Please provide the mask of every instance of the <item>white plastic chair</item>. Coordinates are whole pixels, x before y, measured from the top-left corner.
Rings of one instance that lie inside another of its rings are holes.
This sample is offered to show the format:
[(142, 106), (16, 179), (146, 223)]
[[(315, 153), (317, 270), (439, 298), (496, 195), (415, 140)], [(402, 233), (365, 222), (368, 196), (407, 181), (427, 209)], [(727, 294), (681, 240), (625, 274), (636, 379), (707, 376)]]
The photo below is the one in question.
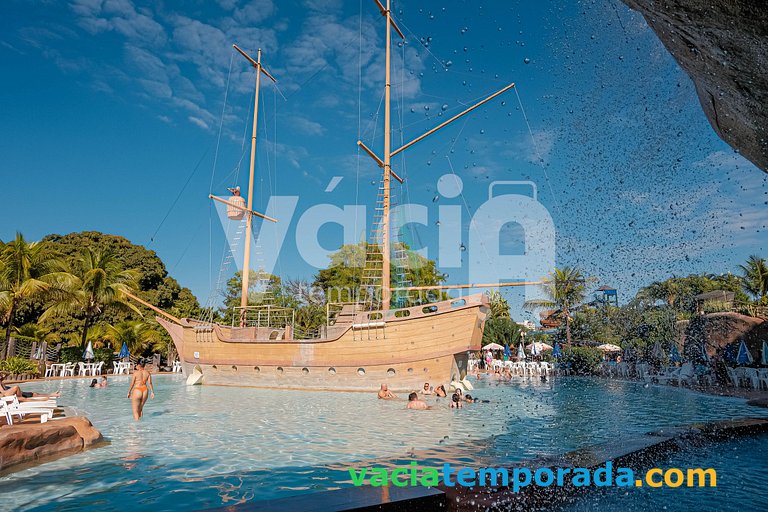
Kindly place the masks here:
[(83, 376), (87, 375), (87, 370), (85, 364), (82, 362), (78, 362), (77, 365), (77, 374), (81, 376)]
[(694, 384), (695, 378), (695, 371), (694, 367), (692, 363), (687, 362), (682, 365), (678, 374), (678, 386), (682, 386), (683, 383), (687, 383), (690, 387)]
[(760, 380), (758, 374), (757, 369), (753, 368), (740, 368), (741, 372), (737, 370), (737, 374), (743, 382), (749, 383), (753, 389), (758, 390), (760, 389)]
[(731, 384), (735, 387), (740, 387), (740, 381), (735, 369), (730, 367), (726, 367), (727, 374), (731, 382)]
[(102, 368), (104, 364), (104, 361), (100, 361), (94, 368), (93, 371), (93, 375), (101, 375), (102, 371)]
[(666, 367), (663, 372), (655, 376), (656, 381), (660, 384), (666, 384), (674, 380), (679, 380), (681, 368), (677, 367)]
[(181, 373), (182, 371), (182, 365), (180, 361), (174, 361), (172, 368), (172, 372), (175, 373)]
[(54, 368), (51, 364), (47, 364), (46, 366), (45, 375), (46, 379), (48, 377), (54, 376)]
[(75, 364), (73, 363), (66, 363), (63, 369), (62, 368), (61, 376), (66, 376), (68, 373), (71, 377), (75, 375)]

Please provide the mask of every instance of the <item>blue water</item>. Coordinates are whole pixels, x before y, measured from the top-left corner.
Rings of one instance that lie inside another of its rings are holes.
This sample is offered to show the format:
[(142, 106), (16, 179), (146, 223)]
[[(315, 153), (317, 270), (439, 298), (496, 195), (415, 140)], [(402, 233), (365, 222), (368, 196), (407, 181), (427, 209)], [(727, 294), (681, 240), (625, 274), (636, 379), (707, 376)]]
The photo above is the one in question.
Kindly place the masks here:
[[(768, 410), (746, 406), (743, 400), (702, 395), (674, 388), (590, 379), (562, 379), (547, 383), (518, 380), (506, 383), (479, 381), (475, 395), (492, 402), (467, 405), (463, 410), (451, 410), (446, 399), (431, 399), (434, 411), (406, 411), (404, 401), (384, 402), (369, 394), (264, 390), (224, 387), (185, 387), (180, 376), (156, 376), (156, 400), (148, 402), (142, 422), (133, 422), (127, 392), (127, 377), (111, 377), (108, 389), (88, 389), (86, 379), (25, 384), (24, 389), (39, 391), (63, 390), (60, 403), (88, 416), (111, 444), (0, 477), (0, 495), (11, 510), (119, 510), (128, 506), (157, 510), (173, 510), (183, 503), (185, 508), (205, 508), (336, 488), (350, 484), (346, 467), (373, 464), (395, 465), (414, 459), (425, 465), (441, 465), (445, 462), (476, 467), (498, 465), (543, 454), (556, 454), (606, 441), (617, 442), (651, 430), (706, 420), (768, 415)], [(768, 472), (748, 482), (756, 493), (767, 487)], [(757, 451), (746, 449), (743, 460), (760, 457)]]

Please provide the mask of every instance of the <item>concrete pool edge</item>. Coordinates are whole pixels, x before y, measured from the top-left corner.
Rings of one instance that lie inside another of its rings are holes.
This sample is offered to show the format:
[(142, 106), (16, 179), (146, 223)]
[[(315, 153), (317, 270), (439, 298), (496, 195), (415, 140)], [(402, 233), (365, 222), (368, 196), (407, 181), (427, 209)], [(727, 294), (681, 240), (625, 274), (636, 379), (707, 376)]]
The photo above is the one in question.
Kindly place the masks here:
[[(450, 487), (440, 485), (434, 488), (410, 487), (402, 488), (388, 487), (388, 492), (372, 486), (354, 487), (210, 509), (219, 512), (269, 512), (273, 510), (328, 510), (332, 511), (405, 510), (418, 510), (427, 503), (429, 507), (458, 512), (480, 510), (537, 509), (543, 507), (556, 507), (585, 492), (590, 488), (577, 488), (569, 485), (546, 487), (529, 486), (516, 493), (507, 487), (484, 488)], [(652, 467), (654, 462), (693, 444), (731, 439), (736, 436), (747, 436), (768, 433), (768, 418), (742, 418), (740, 419), (691, 424), (686, 426), (662, 429), (617, 443), (608, 442), (554, 456), (538, 458), (509, 465), (508, 468), (525, 467), (532, 469), (547, 467), (584, 467), (592, 469), (611, 461), (617, 466), (640, 468)], [(377, 495), (383, 497), (376, 502)]]

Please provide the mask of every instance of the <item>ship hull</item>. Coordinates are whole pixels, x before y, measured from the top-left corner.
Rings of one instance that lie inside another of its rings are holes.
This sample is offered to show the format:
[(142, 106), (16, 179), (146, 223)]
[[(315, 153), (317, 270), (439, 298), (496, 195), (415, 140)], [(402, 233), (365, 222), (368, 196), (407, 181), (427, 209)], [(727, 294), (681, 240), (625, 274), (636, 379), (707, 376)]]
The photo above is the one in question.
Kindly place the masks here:
[(480, 349), (484, 324), (488, 308), (486, 296), (478, 294), (464, 298), (398, 310), (356, 313), (328, 328), (324, 338), (309, 340), (292, 340), (288, 331), (275, 329), (235, 328), (183, 319), (177, 324), (158, 317), (158, 321), (169, 331), (179, 354), (184, 374), (201, 373), (201, 384), (294, 389), (353, 391), (376, 391), (383, 382), (396, 392), (420, 389), (426, 381), (433, 385), (446, 384), (466, 376), (468, 352)]

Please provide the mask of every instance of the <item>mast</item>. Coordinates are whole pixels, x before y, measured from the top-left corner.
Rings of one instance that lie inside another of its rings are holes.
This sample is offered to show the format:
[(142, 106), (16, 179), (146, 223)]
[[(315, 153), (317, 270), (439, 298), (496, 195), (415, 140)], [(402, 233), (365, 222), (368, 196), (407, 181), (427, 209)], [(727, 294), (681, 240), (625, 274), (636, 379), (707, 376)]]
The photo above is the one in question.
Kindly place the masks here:
[(244, 253), (244, 261), (242, 273), (241, 306), (241, 313), (240, 326), (245, 327), (245, 308), (248, 302), (248, 296), (250, 261), (250, 250), (251, 234), (253, 215), (253, 198), (257, 133), (259, 102), (259, 93), (261, 72), (275, 82), (277, 81), (261, 66), (261, 49), (259, 48), (257, 54), (257, 58), (255, 61), (236, 45), (233, 44), (233, 48), (246, 58), (256, 69), (253, 122), (252, 133), (250, 162), (246, 217), (246, 227), (244, 235), (245, 240)]
[(387, 0), (386, 9), (386, 43), (385, 76), (384, 123), (384, 147), (382, 223), (382, 259), (381, 310), (388, 310), (390, 306), (391, 295), (390, 284), (390, 206), (391, 136), (390, 99), (391, 85), (390, 81), (391, 43), (391, 15), (390, 8), (391, 0)]
[[(374, 0), (382, 14), (386, 19), (385, 95), (384, 102), (384, 152), (383, 159), (378, 157), (375, 152), (366, 146), (361, 140), (357, 141), (358, 146), (366, 152), (383, 170), (382, 211), (381, 230), (382, 242), (381, 247), (382, 253), (381, 310), (389, 310), (392, 290), (390, 280), (390, 195), (391, 177), (395, 179), (402, 184), (404, 180), (391, 169), (391, 158), (409, 147), (441, 129), (503, 93), (513, 88), (515, 84), (511, 83), (482, 100), (478, 102), (394, 151), (391, 151), (391, 124), (390, 99), (391, 85), (390, 81), (391, 71), (391, 31), (393, 27), (401, 39), (406, 38), (391, 16), (391, 0), (387, 0), (386, 7), (378, 0)], [(398, 290), (410, 290), (413, 288), (398, 288)]]

